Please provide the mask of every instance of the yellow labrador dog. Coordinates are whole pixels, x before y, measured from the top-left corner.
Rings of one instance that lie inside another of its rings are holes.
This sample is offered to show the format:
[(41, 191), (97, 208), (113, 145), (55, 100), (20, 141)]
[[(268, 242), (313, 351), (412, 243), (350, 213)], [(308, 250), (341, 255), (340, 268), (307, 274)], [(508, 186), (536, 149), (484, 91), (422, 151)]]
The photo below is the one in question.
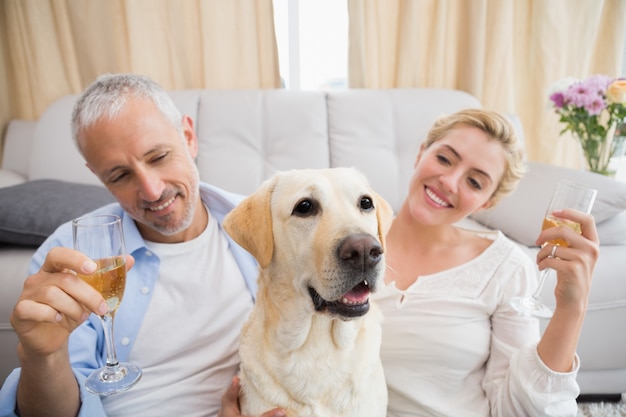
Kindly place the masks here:
[(260, 271), (256, 304), (242, 332), (240, 350), (241, 407), (243, 415), (257, 415), (276, 407), (284, 407), (289, 417), (382, 417), (386, 415), (387, 393), (383, 371), (379, 356), (382, 314), (369, 301), (369, 296), (382, 282), (384, 271), (384, 237), (392, 218), (391, 206), (371, 189), (363, 175), (351, 167), (318, 170), (296, 170), (277, 173), (231, 212), (224, 221), (225, 230), (257, 259)]

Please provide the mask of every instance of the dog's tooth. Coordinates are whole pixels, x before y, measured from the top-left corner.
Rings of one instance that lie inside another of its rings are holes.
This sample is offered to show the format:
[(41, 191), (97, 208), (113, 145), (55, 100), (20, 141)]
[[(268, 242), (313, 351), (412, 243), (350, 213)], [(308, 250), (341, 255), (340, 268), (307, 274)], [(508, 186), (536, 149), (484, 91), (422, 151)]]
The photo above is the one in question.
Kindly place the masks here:
[(369, 285), (367, 281), (368, 280), (364, 280), (364, 285), (367, 286)]

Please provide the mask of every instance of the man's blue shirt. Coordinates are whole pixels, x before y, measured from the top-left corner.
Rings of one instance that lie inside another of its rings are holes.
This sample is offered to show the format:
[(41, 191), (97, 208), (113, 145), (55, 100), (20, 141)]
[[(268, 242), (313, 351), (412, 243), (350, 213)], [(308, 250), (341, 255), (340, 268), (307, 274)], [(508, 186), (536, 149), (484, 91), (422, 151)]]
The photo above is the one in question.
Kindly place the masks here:
[[(126, 251), (135, 258), (135, 265), (128, 273), (123, 301), (116, 313), (114, 336), (117, 354), (120, 361), (127, 361), (145, 315), (159, 273), (160, 259), (148, 249), (133, 220), (121, 207), (118, 203), (113, 203), (94, 211), (90, 214), (117, 214), (122, 218)], [(79, 384), (82, 405), (79, 416), (106, 416), (99, 396), (87, 392), (84, 387), (84, 379), (94, 370), (103, 366), (106, 360), (105, 341), (100, 319), (93, 313), (87, 321), (80, 326), (70, 335), (69, 346), (70, 359)], [(256, 293), (256, 283), (258, 271), (256, 262), (250, 254), (234, 242), (223, 230), (221, 225), (226, 214), (240, 202), (243, 197), (204, 183), (200, 184), (200, 192), (202, 200), (218, 223), (229, 243), (229, 247), (240, 269), (253, 300)], [(39, 248), (33, 257), (29, 269), (29, 275), (39, 271), (50, 249), (57, 246), (73, 247), (71, 221), (60, 226)], [(0, 391), (0, 416), (15, 416), (16, 396), (20, 370), (16, 369), (9, 376)]]

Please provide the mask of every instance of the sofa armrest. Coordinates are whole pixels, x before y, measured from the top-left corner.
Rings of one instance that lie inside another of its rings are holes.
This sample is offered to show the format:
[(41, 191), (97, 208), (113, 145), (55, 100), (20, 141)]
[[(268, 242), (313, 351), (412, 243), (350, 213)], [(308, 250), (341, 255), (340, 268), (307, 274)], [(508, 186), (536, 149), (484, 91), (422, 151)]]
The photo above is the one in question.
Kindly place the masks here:
[(4, 170), (9, 170), (28, 178), (31, 149), (36, 121), (14, 119), (8, 123), (4, 139), (4, 143), (2, 155), (2, 164), (0, 167)]
[(16, 185), (21, 184), (27, 181), (26, 177), (13, 171), (9, 169), (0, 169), (0, 188), (13, 186)]

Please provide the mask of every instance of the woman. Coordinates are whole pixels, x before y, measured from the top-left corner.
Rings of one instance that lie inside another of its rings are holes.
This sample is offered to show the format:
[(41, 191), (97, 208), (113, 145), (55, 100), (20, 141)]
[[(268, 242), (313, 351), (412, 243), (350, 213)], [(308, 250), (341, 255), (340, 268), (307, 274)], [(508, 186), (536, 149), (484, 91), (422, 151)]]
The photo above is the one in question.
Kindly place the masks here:
[[(513, 127), (505, 117), (493, 111), (470, 109), (440, 119), (432, 127), (417, 156), (408, 194), (387, 235), (386, 250), (387, 270), (384, 287), (374, 297), (384, 314), (381, 354), (389, 391), (388, 417), (438, 416), (457, 417), (576, 416), (578, 387), (575, 379), (579, 365), (575, 351), (585, 315), (593, 270), (599, 251), (597, 232), (592, 216), (569, 210), (553, 214), (581, 223), (582, 236), (567, 228), (552, 228), (541, 232), (536, 241), (538, 246), (558, 237), (565, 239), (570, 247), (560, 247), (552, 258), (553, 246), (548, 244), (537, 253), (539, 269), (552, 268), (557, 271), (556, 306), (553, 317), (541, 337), (537, 319), (521, 316), (509, 304), (513, 296), (530, 294), (536, 287), (536, 265), (519, 247), (499, 232), (475, 232), (458, 227), (457, 223), (473, 213), (491, 207), (514, 189), (523, 174), (523, 155)], [(236, 378), (222, 399), (221, 417), (240, 415), (237, 405), (238, 382)], [(283, 410), (269, 410), (263, 417), (283, 417)]]
[(513, 296), (530, 294), (536, 286), (536, 268), (530, 258), (500, 232), (480, 233), (457, 227), (456, 223), (477, 211), (491, 207), (514, 189), (523, 172), (522, 153), (512, 125), (501, 114), (472, 108), (438, 120), (431, 129), (417, 156), (408, 194), (387, 235), (387, 261), (386, 286), (375, 298), (384, 313), (382, 355), (389, 392), (388, 416), (502, 416), (576, 416), (578, 387), (575, 379), (579, 364), (575, 351), (585, 315), (593, 268), (598, 256), (598, 236), (592, 216), (567, 210), (555, 214), (582, 224), (581, 236), (566, 228), (554, 228), (541, 232), (536, 242), (539, 246), (558, 236), (570, 243), (570, 248), (559, 247), (555, 258), (551, 257), (552, 244), (539, 250), (537, 261), (540, 269), (551, 268), (557, 271), (555, 314), (541, 337), (537, 320), (519, 315), (508, 303)]

